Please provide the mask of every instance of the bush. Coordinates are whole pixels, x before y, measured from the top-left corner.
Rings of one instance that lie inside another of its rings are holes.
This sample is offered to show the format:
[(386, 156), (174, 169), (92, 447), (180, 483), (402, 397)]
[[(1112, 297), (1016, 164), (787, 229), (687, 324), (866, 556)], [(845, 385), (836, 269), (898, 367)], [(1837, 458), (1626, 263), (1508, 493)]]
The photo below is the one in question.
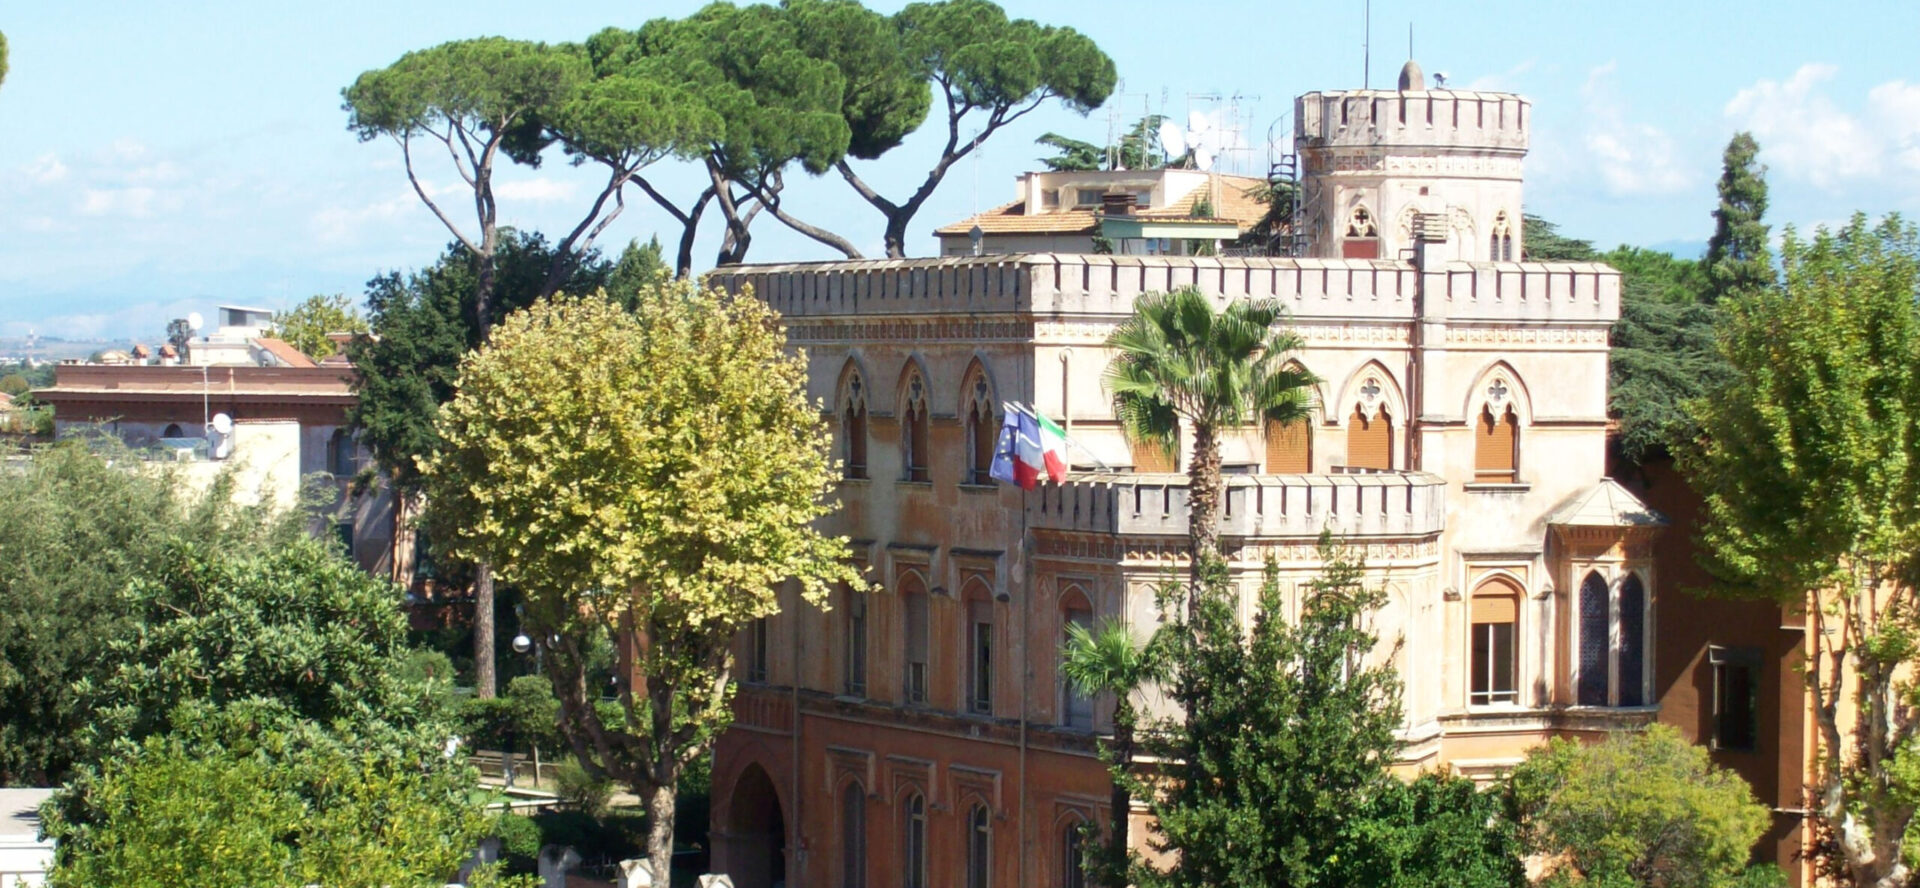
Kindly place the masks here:
[(542, 831), (538, 823), (530, 817), (509, 813), (501, 816), (495, 822), (496, 835), (501, 841), (501, 853), (504, 860), (508, 861), (510, 870), (516, 872), (532, 872), (544, 839)]
[(557, 791), (562, 800), (576, 810), (598, 819), (606, 814), (613, 792), (611, 780), (593, 777), (575, 758), (568, 756), (556, 768)]

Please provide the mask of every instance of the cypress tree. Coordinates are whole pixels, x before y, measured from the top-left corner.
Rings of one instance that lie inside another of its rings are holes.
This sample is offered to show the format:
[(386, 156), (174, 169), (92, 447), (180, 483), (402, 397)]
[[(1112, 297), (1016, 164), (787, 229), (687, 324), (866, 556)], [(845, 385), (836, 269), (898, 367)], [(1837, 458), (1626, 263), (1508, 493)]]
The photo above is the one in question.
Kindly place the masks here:
[(1762, 220), (1767, 203), (1766, 169), (1755, 162), (1759, 148), (1751, 133), (1742, 131), (1732, 138), (1723, 155), (1723, 173), (1719, 182), (1719, 204), (1714, 213), (1716, 228), (1705, 259), (1708, 282), (1705, 299), (1715, 303), (1724, 296), (1772, 286), (1775, 279), (1768, 242), (1768, 228)]

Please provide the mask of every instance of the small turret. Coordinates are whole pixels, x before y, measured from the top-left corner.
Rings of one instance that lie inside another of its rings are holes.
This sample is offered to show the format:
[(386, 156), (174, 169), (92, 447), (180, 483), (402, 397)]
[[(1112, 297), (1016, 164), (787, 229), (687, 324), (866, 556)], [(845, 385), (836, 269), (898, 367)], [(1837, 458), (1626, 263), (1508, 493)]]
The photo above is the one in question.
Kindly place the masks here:
[(1426, 88), (1426, 82), (1424, 72), (1415, 60), (1409, 59), (1402, 68), (1399, 77), (1398, 88), (1400, 92), (1424, 92)]

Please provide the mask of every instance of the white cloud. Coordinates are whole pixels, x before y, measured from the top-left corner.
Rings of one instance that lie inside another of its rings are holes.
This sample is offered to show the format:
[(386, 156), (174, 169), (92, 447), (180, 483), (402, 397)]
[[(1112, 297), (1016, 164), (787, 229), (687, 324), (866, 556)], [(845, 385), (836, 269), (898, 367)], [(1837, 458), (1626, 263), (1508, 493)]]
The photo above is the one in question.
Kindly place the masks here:
[(1834, 65), (1811, 63), (1802, 65), (1785, 82), (1763, 79), (1737, 93), (1724, 109), (1724, 115), (1754, 135), (1770, 168), (1831, 191), (1844, 181), (1876, 176), (1882, 171), (1883, 140), (1856, 117), (1840, 109), (1819, 87), (1838, 72)]
[(137, 218), (147, 218), (153, 215), (158, 192), (151, 187), (137, 186), (124, 188), (84, 189), (81, 193), (81, 201), (76, 210), (83, 215)]
[(494, 189), (496, 197), (502, 200), (522, 200), (540, 202), (566, 200), (572, 198), (576, 192), (576, 184), (543, 177), (496, 183)]
[(1869, 92), (1869, 104), (1874, 110), (1879, 122), (1879, 129), (1888, 142), (1888, 150), (1895, 163), (1911, 172), (1920, 172), (1920, 85), (1897, 80), (1878, 85)]
[(26, 166), (23, 171), (35, 184), (46, 185), (52, 184), (65, 180), (69, 170), (56, 154), (49, 153), (40, 156)]
[(1688, 188), (1692, 179), (1681, 166), (1675, 142), (1665, 130), (1647, 123), (1629, 120), (1624, 103), (1615, 95), (1610, 81), (1618, 66), (1614, 60), (1590, 70), (1582, 90), (1585, 117), (1589, 122), (1589, 129), (1581, 137), (1586, 162), (1594, 168), (1608, 193), (1617, 196), (1640, 196), (1675, 194)]

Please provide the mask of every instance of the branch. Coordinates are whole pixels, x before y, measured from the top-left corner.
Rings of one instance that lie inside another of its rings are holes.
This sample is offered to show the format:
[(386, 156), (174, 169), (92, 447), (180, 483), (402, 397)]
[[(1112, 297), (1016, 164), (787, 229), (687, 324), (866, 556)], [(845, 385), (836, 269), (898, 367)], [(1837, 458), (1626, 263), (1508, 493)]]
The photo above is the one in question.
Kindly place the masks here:
[[(556, 246), (540, 295), (543, 299), (552, 296), (559, 287), (564, 274), (577, 258), (590, 250), (596, 239), (624, 210), (623, 187), (632, 170), (616, 169), (586, 215)], [(597, 222), (576, 249), (575, 244), (585, 229), (599, 217), (609, 198), (614, 199), (614, 209)]]
[(426, 130), (429, 134), (442, 141), (448, 151), (451, 160), (459, 176), (472, 188), (475, 184), (473, 176), (469, 174), (467, 165), (463, 162), (459, 152), (455, 150), (452, 139), (453, 131), (450, 124), (448, 134), (444, 136), (433, 130)]
[(417, 175), (412, 162), (410, 150), (410, 135), (403, 137), (394, 137), (401, 143), (407, 176), (417, 195), (452, 234), (470, 251), (478, 255), (480, 250), (445, 214), (425, 191)]
[[(785, 212), (779, 205), (777, 190), (770, 195), (748, 185), (749, 189), (759, 201), (759, 205), (788, 227), (819, 242), (842, 252), (846, 258), (856, 260), (864, 258), (858, 249), (845, 237), (798, 219)], [(777, 172), (776, 183), (783, 185)]]

